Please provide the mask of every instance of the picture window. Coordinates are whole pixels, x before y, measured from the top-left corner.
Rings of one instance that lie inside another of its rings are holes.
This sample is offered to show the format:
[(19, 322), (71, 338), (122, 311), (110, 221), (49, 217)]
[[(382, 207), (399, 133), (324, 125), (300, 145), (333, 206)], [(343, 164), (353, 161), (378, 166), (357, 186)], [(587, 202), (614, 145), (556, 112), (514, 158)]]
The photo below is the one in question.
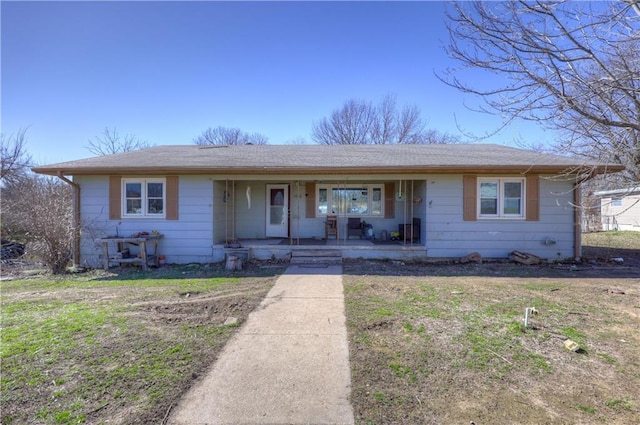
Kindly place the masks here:
[(316, 211), (318, 216), (330, 214), (353, 216), (379, 216), (383, 215), (384, 198), (382, 185), (356, 185), (343, 187), (326, 185), (320, 185), (317, 190), (317, 200)]

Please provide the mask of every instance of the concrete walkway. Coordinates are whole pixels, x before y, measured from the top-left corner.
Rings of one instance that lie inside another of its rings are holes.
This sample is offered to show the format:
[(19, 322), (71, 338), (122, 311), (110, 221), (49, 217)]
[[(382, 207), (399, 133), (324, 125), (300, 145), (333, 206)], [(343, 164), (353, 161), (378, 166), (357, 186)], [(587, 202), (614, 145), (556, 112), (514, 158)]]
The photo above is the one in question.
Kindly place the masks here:
[(350, 375), (342, 280), (342, 266), (323, 267), (290, 266), (278, 280), (257, 309), (251, 314), (243, 327), (227, 345), (207, 375), (190, 390), (174, 410), (168, 423), (176, 425), (217, 424), (354, 424), (354, 418), (350, 400)]

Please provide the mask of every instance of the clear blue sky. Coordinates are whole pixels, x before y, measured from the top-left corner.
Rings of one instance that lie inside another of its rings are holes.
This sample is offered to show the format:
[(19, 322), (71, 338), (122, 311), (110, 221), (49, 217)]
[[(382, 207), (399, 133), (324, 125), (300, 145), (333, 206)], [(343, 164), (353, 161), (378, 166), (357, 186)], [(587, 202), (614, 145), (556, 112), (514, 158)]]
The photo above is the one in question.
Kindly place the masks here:
[[(448, 38), (444, 25), (444, 3), (438, 2), (330, 2), (1, 2), (1, 68), (2, 132), (6, 135), (28, 126), (28, 150), (40, 165), (92, 156), (85, 146), (107, 127), (116, 127), (121, 134), (130, 133), (153, 144), (189, 144), (207, 127), (226, 126), (266, 135), (272, 144), (284, 144), (296, 138), (310, 139), (312, 123), (332, 112), (351, 97), (377, 102), (386, 94), (395, 94), (399, 104), (417, 104), (430, 127), (457, 135), (456, 120), (468, 130), (480, 134), (494, 129), (500, 120), (466, 110), (464, 105), (478, 102), (443, 84), (433, 75), (450, 63), (442, 47)], [(510, 145), (518, 136), (536, 143), (545, 143), (540, 137), (550, 137), (530, 125), (516, 124), (486, 141)]]

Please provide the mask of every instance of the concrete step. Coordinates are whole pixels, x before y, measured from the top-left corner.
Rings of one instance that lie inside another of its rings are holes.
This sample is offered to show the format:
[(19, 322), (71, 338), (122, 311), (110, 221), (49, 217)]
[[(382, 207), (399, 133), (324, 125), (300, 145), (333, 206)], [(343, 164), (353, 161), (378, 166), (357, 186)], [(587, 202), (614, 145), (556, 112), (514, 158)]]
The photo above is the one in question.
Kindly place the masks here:
[(331, 249), (295, 249), (292, 250), (290, 264), (302, 265), (307, 264), (342, 264), (342, 254), (341, 250)]
[(333, 256), (329, 257), (295, 257), (293, 255), (290, 261), (290, 264), (298, 265), (303, 264), (342, 264), (342, 257), (337, 257)]
[(322, 249), (296, 250), (295, 248), (292, 252), (292, 257), (338, 257), (342, 258), (342, 253), (340, 250), (330, 249)]

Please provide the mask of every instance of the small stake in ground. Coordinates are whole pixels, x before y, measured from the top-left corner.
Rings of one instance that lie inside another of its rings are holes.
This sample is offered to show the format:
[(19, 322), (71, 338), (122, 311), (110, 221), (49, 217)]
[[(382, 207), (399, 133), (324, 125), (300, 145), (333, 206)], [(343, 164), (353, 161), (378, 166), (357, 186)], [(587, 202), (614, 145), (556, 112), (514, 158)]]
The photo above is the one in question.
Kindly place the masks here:
[(525, 328), (529, 327), (529, 321), (531, 316), (535, 314), (536, 314), (537, 316), (538, 312), (534, 307), (529, 307), (525, 309), (524, 326)]

